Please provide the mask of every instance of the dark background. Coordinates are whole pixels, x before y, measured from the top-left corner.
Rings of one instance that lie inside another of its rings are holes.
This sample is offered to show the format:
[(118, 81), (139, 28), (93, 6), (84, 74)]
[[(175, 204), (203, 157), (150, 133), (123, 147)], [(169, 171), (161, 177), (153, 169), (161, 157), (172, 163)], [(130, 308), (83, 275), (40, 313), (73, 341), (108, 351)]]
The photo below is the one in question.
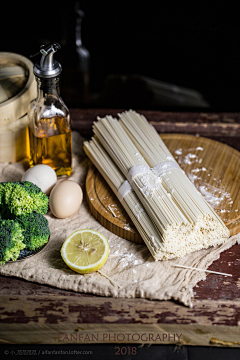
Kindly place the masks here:
[[(240, 78), (239, 61), (240, 34), (239, 27), (240, 19), (237, 1), (235, 7), (227, 1), (194, 1), (190, 2), (178, 1), (128, 1), (127, 3), (120, 1), (105, 2), (79, 1), (79, 5), (85, 14), (82, 24), (82, 36), (83, 44), (90, 52), (90, 64), (89, 73), (90, 79), (88, 96), (82, 94), (81, 81), (77, 74), (77, 55), (74, 42), (75, 14), (75, 1), (71, 0), (59, 2), (44, 0), (40, 2), (7, 2), (5, 11), (1, 10), (0, 39), (0, 51), (13, 52), (27, 56), (39, 50), (39, 46), (50, 41), (58, 41), (63, 47), (54, 57), (64, 65), (61, 81), (61, 95), (69, 107), (108, 107), (112, 108), (125, 107), (164, 110), (199, 110), (197, 105), (187, 103), (182, 100), (175, 102), (166, 101), (164, 94), (156, 99), (156, 85), (148, 84), (141, 76), (198, 91), (205, 100), (206, 111), (240, 111)], [(39, 62), (39, 56), (31, 60)], [(73, 89), (76, 96), (70, 95)], [(166, 94), (169, 97), (169, 89)]]

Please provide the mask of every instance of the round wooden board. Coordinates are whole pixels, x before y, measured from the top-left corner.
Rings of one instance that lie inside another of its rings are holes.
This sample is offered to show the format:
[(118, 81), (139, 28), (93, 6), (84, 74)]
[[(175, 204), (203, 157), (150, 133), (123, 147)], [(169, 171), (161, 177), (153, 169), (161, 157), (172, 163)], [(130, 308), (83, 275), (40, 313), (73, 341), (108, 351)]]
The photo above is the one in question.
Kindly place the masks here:
[[(228, 227), (231, 235), (237, 234), (240, 230), (240, 152), (228, 146), (217, 141), (206, 138), (189, 135), (179, 134), (162, 134), (161, 137), (174, 157), (186, 174)], [(87, 200), (91, 211), (95, 218), (104, 226), (111, 231), (119, 236), (136, 243), (143, 243), (141, 238), (130, 219), (115, 195), (95, 167), (91, 166), (88, 172), (86, 180), (86, 186)]]

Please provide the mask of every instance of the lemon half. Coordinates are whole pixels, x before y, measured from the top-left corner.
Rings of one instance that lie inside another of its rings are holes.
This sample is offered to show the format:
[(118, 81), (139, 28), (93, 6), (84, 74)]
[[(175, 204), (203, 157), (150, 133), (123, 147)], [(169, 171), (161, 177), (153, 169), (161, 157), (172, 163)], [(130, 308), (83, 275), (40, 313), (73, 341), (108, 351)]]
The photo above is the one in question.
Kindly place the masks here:
[(78, 230), (72, 233), (65, 241), (62, 246), (61, 251), (61, 255), (63, 259), (67, 266), (76, 272), (83, 274), (90, 273), (99, 270), (105, 263), (109, 255), (109, 247), (108, 242), (105, 236), (95, 230), (87, 229), (82, 230)]

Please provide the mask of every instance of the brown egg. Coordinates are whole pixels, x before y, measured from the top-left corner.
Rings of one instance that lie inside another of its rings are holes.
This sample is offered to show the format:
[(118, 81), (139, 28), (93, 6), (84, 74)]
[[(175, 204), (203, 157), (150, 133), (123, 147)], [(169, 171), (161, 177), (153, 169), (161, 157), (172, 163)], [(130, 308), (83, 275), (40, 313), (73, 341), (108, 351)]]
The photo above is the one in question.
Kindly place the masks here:
[(82, 202), (83, 195), (81, 187), (76, 182), (69, 180), (63, 180), (55, 185), (50, 194), (49, 201), (49, 206), (54, 216), (58, 218), (66, 218), (74, 214), (79, 208)]

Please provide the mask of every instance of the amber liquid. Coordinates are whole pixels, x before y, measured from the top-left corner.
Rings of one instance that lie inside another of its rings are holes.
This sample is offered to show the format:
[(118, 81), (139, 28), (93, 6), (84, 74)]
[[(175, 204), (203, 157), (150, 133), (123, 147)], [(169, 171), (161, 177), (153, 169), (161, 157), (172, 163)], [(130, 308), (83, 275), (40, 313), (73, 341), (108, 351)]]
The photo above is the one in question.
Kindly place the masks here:
[(69, 129), (69, 125), (66, 118), (61, 117), (57, 116), (52, 118), (47, 118), (41, 119), (38, 123), (38, 136), (34, 135), (31, 129), (29, 129), (30, 151), (30, 167), (39, 164), (45, 164), (51, 166), (56, 172), (57, 176), (64, 175), (70, 176), (72, 172), (72, 143), (71, 130)]

